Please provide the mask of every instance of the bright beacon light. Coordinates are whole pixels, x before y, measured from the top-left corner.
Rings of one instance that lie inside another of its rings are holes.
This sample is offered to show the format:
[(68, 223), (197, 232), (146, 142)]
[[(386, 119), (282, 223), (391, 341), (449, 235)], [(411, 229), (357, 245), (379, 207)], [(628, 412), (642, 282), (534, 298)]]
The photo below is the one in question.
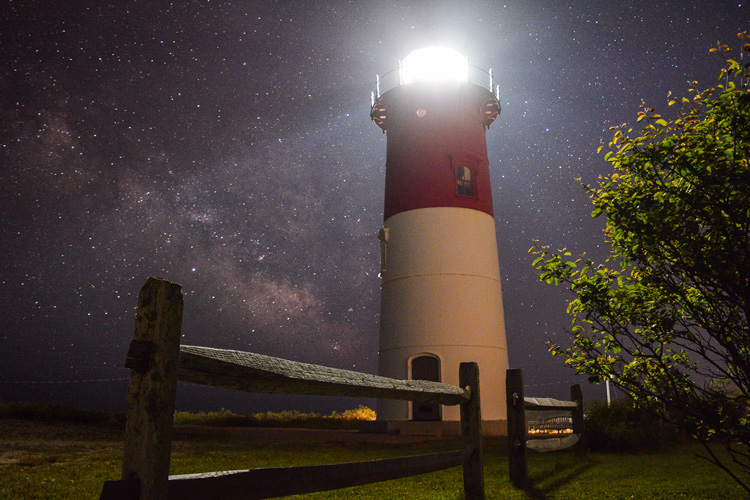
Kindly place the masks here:
[(458, 52), (452, 49), (439, 47), (428, 47), (411, 52), (402, 62), (402, 80), (405, 85), (413, 81), (430, 80), (468, 81), (468, 66), (467, 59)]

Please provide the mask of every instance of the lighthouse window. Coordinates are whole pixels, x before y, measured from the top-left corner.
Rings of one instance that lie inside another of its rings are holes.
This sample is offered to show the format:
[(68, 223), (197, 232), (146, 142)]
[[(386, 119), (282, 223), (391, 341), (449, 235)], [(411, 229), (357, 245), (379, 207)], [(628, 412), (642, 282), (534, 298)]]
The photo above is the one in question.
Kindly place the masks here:
[(465, 196), (473, 196), (472, 173), (470, 168), (466, 166), (458, 166), (456, 170), (457, 190), (458, 195)]

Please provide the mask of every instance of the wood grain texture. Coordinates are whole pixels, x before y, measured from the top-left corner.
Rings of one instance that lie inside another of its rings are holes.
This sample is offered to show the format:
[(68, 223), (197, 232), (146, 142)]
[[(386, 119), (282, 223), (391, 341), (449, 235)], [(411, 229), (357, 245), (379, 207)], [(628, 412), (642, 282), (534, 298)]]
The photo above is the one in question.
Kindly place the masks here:
[(576, 445), (580, 440), (580, 435), (572, 434), (567, 436), (559, 438), (529, 439), (526, 443), (527, 448), (542, 453), (559, 451)]
[(407, 457), (361, 462), (326, 465), (279, 468), (271, 468), (184, 475), (170, 477), (168, 500), (253, 500), (344, 488), (427, 473), (461, 465), (465, 459), (465, 452), (461, 450)]
[[(427, 473), (458, 466), (469, 460), (470, 453), (464, 450), (446, 452), (371, 461), (328, 465), (257, 469), (215, 472), (170, 476), (166, 500), (255, 500), (351, 487)], [(117, 500), (138, 500), (133, 488), (133, 479), (105, 482), (106, 499)]]
[(575, 410), (579, 404), (575, 401), (566, 401), (550, 398), (528, 397), (524, 397), (524, 406), (526, 410), (537, 411), (545, 411), (565, 409)]
[(469, 400), (470, 391), (454, 386), (434, 382), (413, 380), (399, 380), (368, 374), (293, 361), (252, 353), (195, 346), (180, 346), (178, 380), (251, 392), (364, 397), (384, 399), (397, 399), (453, 405)]
[(580, 436), (581, 438), (575, 445), (575, 449), (576, 455), (581, 456), (585, 454), (587, 449), (586, 441), (584, 433), (584, 423), (583, 400), (582, 388), (579, 383), (570, 387), (571, 399), (576, 403), (577, 407), (572, 412), (572, 428), (573, 434)]
[(471, 399), (460, 406), (461, 432), (462, 444), (465, 450), (470, 454), (470, 459), (463, 465), (464, 496), (466, 500), (485, 500), (483, 465), (483, 450), (481, 432), (481, 410), (479, 376), (479, 369), (476, 362), (462, 362), (459, 367), (459, 380), (460, 386), (469, 390), (471, 394)]
[(166, 497), (171, 448), (172, 429), (177, 379), (177, 367), (183, 308), (181, 286), (156, 278), (149, 278), (140, 293), (135, 323), (134, 339), (142, 343), (152, 343), (152, 348), (148, 349), (145, 370), (131, 370), (128, 394), (128, 408), (122, 474), (123, 479), (136, 478), (140, 479), (140, 500), (161, 500)]
[(508, 426), (508, 433), (509, 475), (511, 482), (517, 485), (523, 485), (527, 479), (527, 454), (526, 441), (527, 437), (523, 380), (521, 369), (509, 369), (506, 373), (506, 391)]

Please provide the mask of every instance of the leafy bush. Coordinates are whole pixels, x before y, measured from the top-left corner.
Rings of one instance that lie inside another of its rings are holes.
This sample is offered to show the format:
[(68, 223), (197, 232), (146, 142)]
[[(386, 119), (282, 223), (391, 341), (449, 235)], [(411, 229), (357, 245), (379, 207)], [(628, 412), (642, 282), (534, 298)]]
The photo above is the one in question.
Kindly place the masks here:
[(334, 411), (331, 415), (332, 418), (337, 418), (346, 420), (369, 421), (376, 419), (376, 412), (368, 407), (361, 404), (358, 408), (346, 410), (342, 413), (338, 413)]
[(589, 448), (593, 451), (622, 452), (629, 452), (651, 450), (668, 445), (674, 444), (680, 441), (680, 434), (676, 428), (654, 416), (637, 409), (629, 398), (612, 402), (609, 408), (606, 403), (597, 401), (587, 406), (585, 412), (585, 427), (584, 434)]
[(375, 420), (375, 412), (365, 405), (339, 413), (335, 411), (326, 416), (315, 413), (304, 413), (294, 410), (275, 412), (256, 413), (248, 415), (240, 415), (226, 409), (218, 411), (193, 413), (187, 412), (176, 412), (174, 418), (174, 424), (191, 425), (254, 427), (292, 427), (330, 429), (357, 429), (361, 421)]

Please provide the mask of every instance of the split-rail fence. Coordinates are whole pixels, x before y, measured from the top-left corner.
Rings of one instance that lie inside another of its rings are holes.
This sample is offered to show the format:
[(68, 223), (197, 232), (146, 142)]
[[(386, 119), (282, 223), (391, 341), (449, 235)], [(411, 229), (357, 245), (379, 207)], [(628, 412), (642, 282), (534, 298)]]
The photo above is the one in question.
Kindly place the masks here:
[[(125, 365), (131, 369), (122, 475), (120, 480), (106, 481), (99, 500), (245, 500), (269, 498), (336, 489), (407, 477), (462, 465), (465, 500), (484, 500), (480, 399), (477, 363), (460, 363), (460, 387), (427, 381), (398, 380), (357, 372), (296, 362), (247, 352), (180, 345), (183, 304), (181, 286), (161, 279), (149, 278), (140, 293), (133, 337)], [(328, 465), (224, 471), (169, 476), (173, 418), (178, 380), (251, 392), (362, 397), (430, 402), (448, 405), (460, 405), (461, 431), (461, 450), (371, 461)]]
[[(508, 427), (509, 478), (515, 485), (524, 484), (527, 480), (527, 450), (532, 442), (527, 440), (527, 432), (526, 411), (570, 411), (572, 419), (572, 434), (568, 438), (560, 439), (554, 439), (554, 445), (547, 447), (537, 446), (544, 451), (558, 450), (573, 446), (578, 455), (585, 453), (585, 442), (582, 438), (584, 429), (583, 400), (581, 386), (577, 384), (570, 388), (571, 401), (563, 401), (550, 398), (525, 397), (522, 373), (521, 369), (508, 369), (506, 373), (506, 392)], [(546, 443), (553, 443), (553, 438), (544, 440), (533, 440), (535, 445), (542, 445)]]

